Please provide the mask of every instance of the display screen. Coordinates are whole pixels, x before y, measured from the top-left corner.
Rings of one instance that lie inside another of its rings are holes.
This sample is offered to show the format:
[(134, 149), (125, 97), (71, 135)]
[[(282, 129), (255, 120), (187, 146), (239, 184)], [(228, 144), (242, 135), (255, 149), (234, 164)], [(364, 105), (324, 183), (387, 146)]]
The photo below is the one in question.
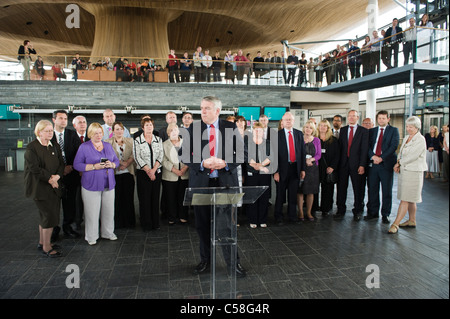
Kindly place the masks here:
[(256, 121), (258, 120), (261, 113), (261, 108), (259, 107), (249, 107), (241, 106), (243, 107), (239, 107), (238, 115), (241, 116), (243, 116), (247, 121), (254, 120), (252, 121)]
[(285, 114), (287, 110), (286, 107), (265, 107), (264, 110), (264, 114), (268, 116), (270, 122), (271, 121), (276, 121), (281, 120), (283, 115)]

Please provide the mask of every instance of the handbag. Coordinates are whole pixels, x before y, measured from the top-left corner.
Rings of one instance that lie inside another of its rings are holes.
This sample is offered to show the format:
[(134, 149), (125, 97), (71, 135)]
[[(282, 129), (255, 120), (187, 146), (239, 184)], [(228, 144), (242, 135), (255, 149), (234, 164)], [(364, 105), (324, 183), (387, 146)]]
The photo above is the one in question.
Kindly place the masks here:
[[(334, 184), (338, 182), (338, 177), (335, 170), (332, 170), (334, 171), (330, 174), (326, 174), (326, 176), (325, 180), (327, 184)], [(324, 156), (323, 159), (325, 163), (326, 167), (328, 167), (328, 165)]]

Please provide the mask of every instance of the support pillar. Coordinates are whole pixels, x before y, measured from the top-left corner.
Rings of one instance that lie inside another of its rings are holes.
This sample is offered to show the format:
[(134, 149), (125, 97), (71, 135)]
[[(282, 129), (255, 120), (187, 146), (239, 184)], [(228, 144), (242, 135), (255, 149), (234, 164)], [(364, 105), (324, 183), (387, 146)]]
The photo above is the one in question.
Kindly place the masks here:
[[(378, 0), (368, 0), (368, 6), (366, 10), (368, 14), (368, 34), (372, 37), (372, 32), (377, 29), (378, 5)], [(376, 125), (376, 94), (375, 89), (367, 90), (366, 107), (366, 117), (371, 118)]]

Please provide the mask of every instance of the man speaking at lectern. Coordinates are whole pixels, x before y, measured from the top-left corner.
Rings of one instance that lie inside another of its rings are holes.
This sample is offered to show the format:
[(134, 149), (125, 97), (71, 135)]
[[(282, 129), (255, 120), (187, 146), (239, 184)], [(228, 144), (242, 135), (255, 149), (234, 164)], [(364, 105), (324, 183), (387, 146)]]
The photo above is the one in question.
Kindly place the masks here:
[[(182, 160), (189, 168), (189, 188), (208, 187), (231, 187), (238, 186), (237, 167), (244, 162), (243, 156), (244, 146), (243, 139), (237, 131), (234, 123), (219, 119), (222, 103), (217, 97), (207, 96), (201, 100), (201, 121), (194, 121), (187, 130), (181, 150)], [(200, 274), (209, 270), (211, 253), (211, 206), (194, 206), (195, 220), (195, 225), (200, 241), (200, 254), (201, 260), (194, 270), (194, 274)], [(237, 255), (236, 272), (237, 277), (246, 277), (246, 271), (241, 265)], [(224, 248), (224, 260), (230, 265), (230, 251)], [(241, 154), (242, 158), (238, 159)]]

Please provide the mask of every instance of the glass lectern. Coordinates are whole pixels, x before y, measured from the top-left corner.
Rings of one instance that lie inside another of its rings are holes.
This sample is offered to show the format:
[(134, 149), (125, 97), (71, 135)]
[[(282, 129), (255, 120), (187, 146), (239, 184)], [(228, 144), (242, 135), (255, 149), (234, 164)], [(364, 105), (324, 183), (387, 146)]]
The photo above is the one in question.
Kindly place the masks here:
[[(236, 269), (237, 247), (237, 210), (238, 204), (253, 204), (268, 188), (268, 186), (248, 186), (246, 187), (218, 187), (190, 188), (186, 189), (184, 201), (184, 206), (211, 206), (211, 258), (210, 269), (211, 273), (210, 290), (210, 296), (212, 299), (225, 298), (236, 299)], [(222, 249), (222, 254), (217, 254), (217, 247)]]

